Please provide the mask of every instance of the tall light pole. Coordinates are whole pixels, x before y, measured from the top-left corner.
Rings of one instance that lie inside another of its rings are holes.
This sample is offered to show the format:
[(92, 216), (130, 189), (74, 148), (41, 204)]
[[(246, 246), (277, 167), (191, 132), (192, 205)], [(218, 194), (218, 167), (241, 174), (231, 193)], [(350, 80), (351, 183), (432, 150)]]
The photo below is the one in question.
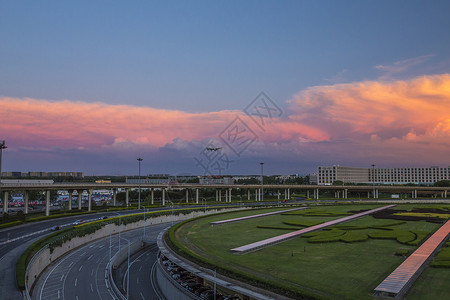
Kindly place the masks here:
[(372, 166), (372, 177), (373, 193), (373, 198), (375, 198), (375, 175), (374, 170), (375, 164), (370, 165)]
[(260, 162), (261, 168), (261, 201), (264, 201), (264, 195), (263, 180), (263, 168), (264, 162)]
[[(119, 242), (121, 238), (122, 239), (126, 240), (128, 243), (128, 259), (127, 276), (127, 295), (126, 299), (128, 300), (129, 298), (129, 287), (130, 269), (130, 240), (127, 239), (122, 237), (119, 237)], [(120, 247), (119, 245), (119, 250), (117, 251), (120, 251)]]
[(141, 189), (141, 185), (140, 178), (141, 180), (140, 174), (141, 166), (140, 168), (141, 161), (144, 159), (140, 158), (137, 158), (138, 162), (139, 170), (139, 185), (138, 200), (138, 209), (140, 209), (140, 203)]
[[(6, 149), (7, 147), (5, 144), (5, 140), (0, 140), (0, 198), (4, 197), (1, 191), (2, 182), (1, 184), (2, 171), (1, 167), (2, 161), (2, 153), (3, 149)], [(4, 206), (2, 212), (2, 216), (4, 213), (4, 212), (8, 210), (8, 205), (7, 201), (2, 201), (4, 202), (3, 205)]]

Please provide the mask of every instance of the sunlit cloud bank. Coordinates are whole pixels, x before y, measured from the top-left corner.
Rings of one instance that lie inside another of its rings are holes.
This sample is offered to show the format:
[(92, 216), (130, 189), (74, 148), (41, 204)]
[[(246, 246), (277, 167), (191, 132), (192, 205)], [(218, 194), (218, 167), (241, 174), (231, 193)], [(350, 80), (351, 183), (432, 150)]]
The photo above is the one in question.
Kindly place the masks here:
[(294, 123), (308, 124), (329, 137), (326, 147), (328, 155), (345, 157), (350, 155), (355, 160), (377, 160), (382, 163), (397, 163), (413, 165), (431, 163), (450, 164), (450, 140), (450, 74), (426, 76), (406, 81), (384, 82), (371, 81), (325, 86), (313, 87), (299, 93), (290, 100), (292, 111), (290, 118)]
[[(34, 158), (45, 161), (57, 161), (61, 166), (70, 158), (75, 163), (80, 156), (91, 165), (96, 162), (111, 166), (111, 161), (116, 161), (115, 170), (120, 168), (119, 162), (134, 154), (151, 153), (152, 158), (159, 161), (162, 169), (167, 164), (182, 164), (184, 168), (193, 167), (186, 171), (196, 173), (192, 157), (200, 152), (210, 140), (214, 139), (220, 143), (219, 134), (238, 116), (256, 132), (257, 140), (242, 154), (247, 159), (257, 157), (294, 169), (303, 165), (313, 166), (332, 163), (351, 165), (405, 165), (450, 164), (450, 74), (444, 74), (393, 82), (369, 81), (312, 87), (295, 95), (288, 101), (289, 107), (280, 118), (273, 118), (262, 131), (241, 111), (224, 111), (204, 113), (192, 113), (143, 107), (67, 101), (54, 101), (0, 97), (0, 137), (6, 139), (11, 147), (7, 151), (21, 151), (22, 157)], [(233, 173), (243, 172), (234, 166)], [(235, 166), (246, 167), (241, 162)], [(234, 157), (236, 162), (243, 158)]]

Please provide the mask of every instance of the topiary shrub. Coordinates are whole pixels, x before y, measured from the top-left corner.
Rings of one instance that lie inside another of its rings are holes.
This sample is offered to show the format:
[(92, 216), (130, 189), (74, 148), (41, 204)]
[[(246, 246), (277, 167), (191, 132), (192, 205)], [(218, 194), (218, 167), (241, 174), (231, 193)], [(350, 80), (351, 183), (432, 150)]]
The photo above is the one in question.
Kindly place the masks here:
[(340, 236), (340, 240), (344, 242), (350, 243), (353, 242), (360, 242), (364, 241), (368, 239), (368, 235), (366, 233), (358, 232), (353, 230), (351, 231), (347, 231), (344, 235)]
[(394, 254), (394, 255), (399, 256), (407, 256), (409, 254), (409, 250), (407, 249), (398, 249)]

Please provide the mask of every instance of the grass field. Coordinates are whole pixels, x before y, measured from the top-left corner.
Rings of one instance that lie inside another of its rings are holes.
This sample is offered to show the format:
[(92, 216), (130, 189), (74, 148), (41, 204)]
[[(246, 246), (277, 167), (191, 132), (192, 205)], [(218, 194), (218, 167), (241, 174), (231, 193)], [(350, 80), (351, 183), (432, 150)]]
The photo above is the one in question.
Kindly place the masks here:
[[(175, 237), (185, 248), (206, 261), (225, 269), (231, 269), (279, 286), (284, 289), (324, 298), (371, 299), (374, 288), (403, 261), (404, 257), (394, 255), (398, 250), (408, 250), (410, 254), (418, 247), (400, 243), (394, 239), (368, 239), (361, 242), (346, 243), (341, 241), (322, 243), (310, 243), (307, 238), (301, 237), (261, 250), (243, 255), (232, 254), (229, 249), (285, 233), (292, 230), (257, 228), (257, 226), (276, 227), (289, 226), (282, 222), (294, 220), (298, 222), (323, 222), (343, 217), (338, 214), (374, 208), (380, 205), (356, 205), (325, 206), (315, 207), (307, 210), (318, 214), (307, 215), (301, 212), (283, 215), (275, 215), (216, 226), (211, 226), (209, 222), (272, 211), (277, 209), (267, 209), (255, 211), (244, 211), (201, 218), (183, 225), (175, 233)], [(412, 299), (441, 299), (450, 292), (450, 287), (446, 284), (450, 279), (450, 269), (427, 268), (407, 296)], [(372, 227), (395, 222), (395, 220), (376, 219), (368, 216), (343, 224), (347, 226), (364, 228), (356, 231), (366, 234), (375, 231)], [(390, 227), (395, 230), (406, 231), (434, 232), (441, 225), (424, 221), (406, 221)], [(421, 205), (399, 205), (395, 208), (410, 210)]]

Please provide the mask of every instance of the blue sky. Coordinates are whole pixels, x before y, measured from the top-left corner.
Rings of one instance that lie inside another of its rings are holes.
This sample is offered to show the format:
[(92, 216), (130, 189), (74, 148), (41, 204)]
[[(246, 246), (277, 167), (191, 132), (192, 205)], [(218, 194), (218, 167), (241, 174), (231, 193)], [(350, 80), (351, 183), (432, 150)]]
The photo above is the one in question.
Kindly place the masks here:
[[(0, 6), (0, 96), (19, 99), (30, 98), (53, 102), (63, 101), (125, 105), (197, 113), (242, 110), (260, 91), (264, 91), (283, 108), (286, 118), (296, 111), (289, 103), (298, 93), (313, 87), (370, 81), (389, 82), (448, 73), (450, 68), (449, 1), (159, 1), (1, 1)], [(0, 134), (18, 148), (27, 146), (25, 142), (16, 142), (5, 126)], [(290, 161), (274, 173), (295, 172)], [(100, 172), (110, 172), (106, 165), (98, 165)], [(16, 165), (19, 169), (27, 168), (17, 160)], [(255, 153), (256, 157), (265, 157), (271, 154)], [(177, 171), (196, 172), (187, 167)], [(6, 165), (14, 170), (14, 163)]]

